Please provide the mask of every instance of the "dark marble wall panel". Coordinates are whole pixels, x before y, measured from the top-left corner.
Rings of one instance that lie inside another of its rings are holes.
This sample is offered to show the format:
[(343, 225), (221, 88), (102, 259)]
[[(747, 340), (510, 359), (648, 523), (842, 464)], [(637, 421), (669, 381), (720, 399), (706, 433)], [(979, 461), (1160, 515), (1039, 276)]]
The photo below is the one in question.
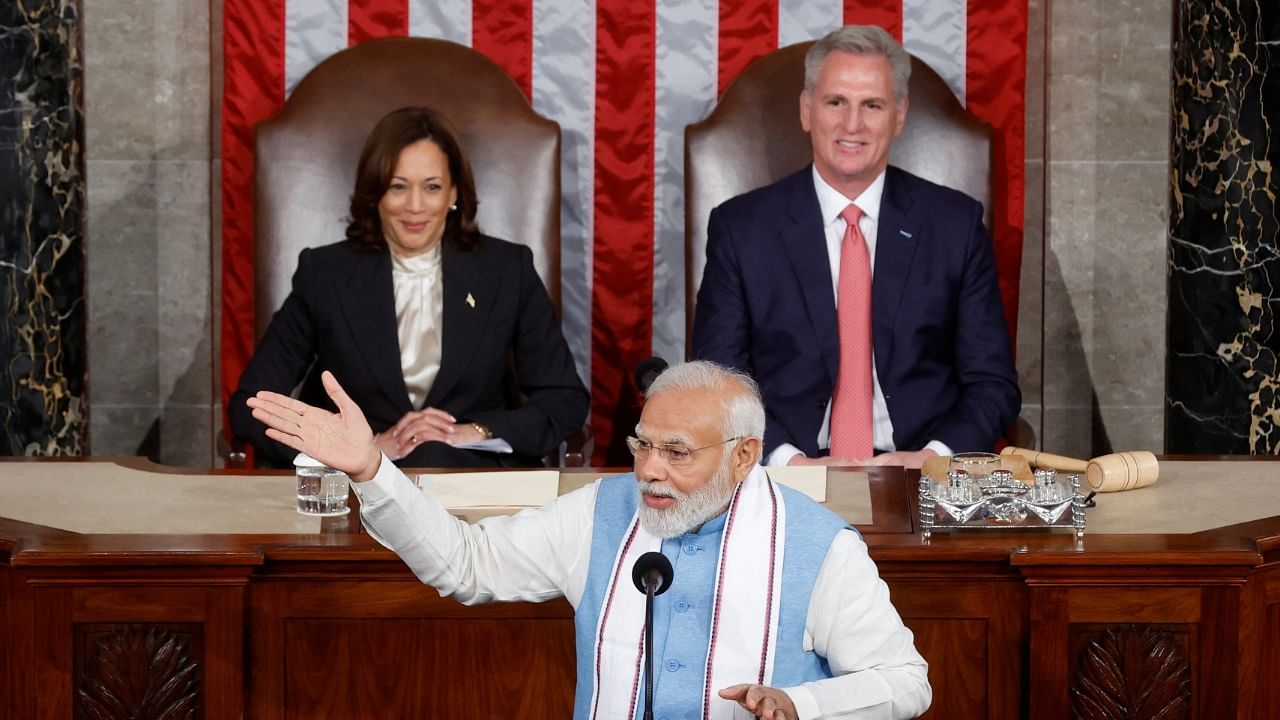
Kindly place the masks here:
[(1280, 4), (1273, 0), (1177, 0), (1174, 29), (1171, 131), (1169, 292), (1166, 424), (1166, 448), (1169, 452), (1277, 454), (1280, 449), (1280, 379), (1277, 305), (1280, 301), (1280, 100)]
[(25, 0), (21, 2), (0, 2), (0, 363), (0, 455), (81, 455), (86, 445), (83, 212), (85, 196), (79, 34), (79, 3), (75, 0)]

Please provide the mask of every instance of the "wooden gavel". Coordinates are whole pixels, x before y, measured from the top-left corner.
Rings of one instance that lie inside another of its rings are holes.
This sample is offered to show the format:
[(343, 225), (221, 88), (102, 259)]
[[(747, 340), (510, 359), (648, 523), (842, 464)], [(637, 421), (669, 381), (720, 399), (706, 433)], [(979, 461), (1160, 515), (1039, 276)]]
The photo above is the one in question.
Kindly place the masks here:
[(1025, 458), (1034, 468), (1049, 468), (1062, 472), (1082, 474), (1092, 489), (1098, 492), (1113, 492), (1141, 488), (1156, 482), (1159, 474), (1158, 462), (1153, 453), (1146, 451), (1136, 451), (1108, 454), (1086, 461), (1037, 451), (1009, 446), (1000, 451), (1002, 455), (1016, 455)]

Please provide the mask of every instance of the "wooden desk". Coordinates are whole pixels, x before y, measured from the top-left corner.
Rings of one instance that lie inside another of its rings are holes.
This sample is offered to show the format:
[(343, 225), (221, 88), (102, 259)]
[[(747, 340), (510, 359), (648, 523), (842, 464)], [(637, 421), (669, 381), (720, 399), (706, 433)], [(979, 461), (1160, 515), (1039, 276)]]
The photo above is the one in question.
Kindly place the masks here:
[[(196, 718), (422, 717), (426, 716), (567, 718), (571, 715), (574, 659), (571, 609), (563, 601), (463, 607), (419, 583), (396, 558), (361, 532), (354, 515), (322, 521), (290, 516), (292, 498), (270, 487), (291, 480), (231, 474), (198, 474), (126, 461), (126, 469), (156, 471), (140, 486), (155, 494), (155, 479), (170, 477), (171, 499), (199, 485), (225, 491), (202, 495), (200, 516), (187, 522), (202, 534), (167, 533), (75, 532), (59, 525), (92, 527), (106, 510), (121, 512), (111, 498), (136, 487), (115, 464), (8, 461), (0, 464), (0, 719), (126, 717), (125, 708), (146, 705), (143, 717), (158, 717), (165, 707), (192, 707)], [(1147, 718), (1164, 709), (1167, 718), (1280, 718), (1280, 491), (1280, 462), (1164, 462), (1160, 485), (1123, 496), (1101, 496), (1082, 548), (1067, 534), (1033, 533), (936, 534), (927, 545), (913, 531), (915, 480), (899, 469), (831, 477), (828, 503), (849, 513), (851, 495), (869, 494), (874, 516), (859, 524), (899, 609), (931, 666), (934, 702), (930, 718)], [(39, 524), (23, 520), (2, 481), (16, 487), (80, 483), (98, 477), (102, 495), (81, 489)], [(247, 493), (262, 493), (253, 513), (231, 511), (235, 532), (211, 532), (203, 524)], [(1180, 504), (1210, 508), (1187, 523), (1175, 522)], [(562, 491), (597, 474), (562, 476)], [(165, 527), (176, 519), (168, 510), (148, 519)], [(1108, 714), (1108, 707), (1124, 698), (1130, 711)], [(1144, 691), (1147, 705), (1127, 699)]]

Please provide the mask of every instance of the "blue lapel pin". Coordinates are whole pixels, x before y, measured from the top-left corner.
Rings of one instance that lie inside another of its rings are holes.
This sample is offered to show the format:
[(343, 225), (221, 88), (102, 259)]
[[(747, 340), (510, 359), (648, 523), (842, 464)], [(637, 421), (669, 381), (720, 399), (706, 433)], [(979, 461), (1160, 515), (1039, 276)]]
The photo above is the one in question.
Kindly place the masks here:
[(904, 237), (909, 239), (913, 237), (912, 234), (904, 230), (899, 230), (900, 235)]

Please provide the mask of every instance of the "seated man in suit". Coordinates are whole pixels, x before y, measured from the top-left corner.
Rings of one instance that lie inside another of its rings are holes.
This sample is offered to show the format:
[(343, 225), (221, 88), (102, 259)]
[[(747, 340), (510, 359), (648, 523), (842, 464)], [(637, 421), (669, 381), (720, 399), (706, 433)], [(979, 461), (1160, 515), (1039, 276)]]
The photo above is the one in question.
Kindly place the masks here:
[(904, 128), (910, 57), (882, 28), (849, 25), (817, 41), (806, 57), (805, 87), (800, 97), (800, 120), (813, 145), (814, 165), (775, 183), (731, 199), (715, 209), (709, 219), (706, 267), (697, 300), (692, 355), (747, 370), (759, 380), (768, 414), (763, 448), (768, 464), (894, 464), (918, 468), (930, 455), (991, 449), (1019, 413), (1020, 396), (998, 288), (992, 246), (978, 201), (888, 165), (890, 145)]
[(328, 371), (322, 381), (339, 412), (333, 414), (266, 390), (247, 400), (254, 417), (269, 426), (268, 436), (349, 474), (361, 504), (361, 519), (372, 535), (397, 553), (421, 580), (461, 602), (568, 600), (575, 610), (577, 673), (574, 719), (639, 717), (645, 596), (632, 587), (631, 570), (644, 553), (661, 552), (674, 567), (668, 591), (654, 599), (653, 668), (666, 668), (653, 679), (654, 716), (726, 719), (747, 715), (774, 720), (805, 718), (915, 718), (929, 707), (932, 695), (925, 663), (894, 606), (860, 535), (838, 516), (795, 490), (776, 484), (759, 465), (765, 414), (755, 383), (743, 373), (704, 362), (691, 362), (666, 369), (651, 386), (629, 447), (635, 458), (634, 473), (600, 479), (542, 506), (468, 525), (420, 490), (379, 451), (365, 416)]

